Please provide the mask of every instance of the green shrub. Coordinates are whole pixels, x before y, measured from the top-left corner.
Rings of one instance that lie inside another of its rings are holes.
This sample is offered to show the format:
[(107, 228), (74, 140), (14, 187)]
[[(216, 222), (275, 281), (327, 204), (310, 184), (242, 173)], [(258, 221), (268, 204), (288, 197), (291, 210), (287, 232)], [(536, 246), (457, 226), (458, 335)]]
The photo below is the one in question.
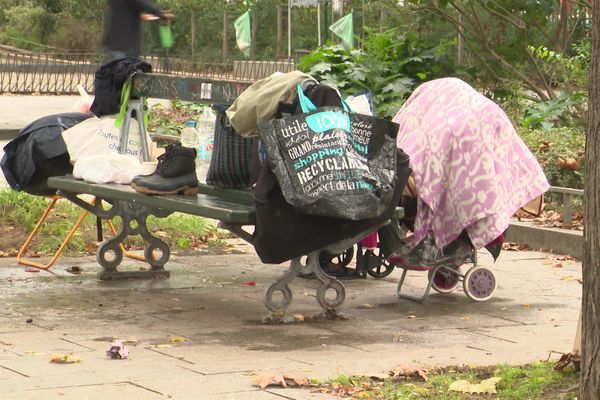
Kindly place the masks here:
[(348, 50), (338, 46), (327, 46), (319, 48), (308, 55), (300, 59), (299, 69), (308, 73), (323, 83), (339, 89), (344, 97), (367, 91), (371, 91), (378, 114), (383, 117), (393, 117), (403, 102), (418, 85), (426, 81), (445, 76), (453, 75), (454, 67), (449, 58), (434, 48), (426, 46), (415, 34), (402, 32), (395, 28), (381, 33), (369, 32), (365, 40), (363, 50)]
[[(547, 130), (535, 130), (520, 128), (519, 133), (524, 142), (536, 157), (543, 169), (550, 184), (554, 186), (558, 186), (583, 189), (584, 181), (584, 167), (585, 133), (579, 130), (570, 128), (558, 128)], [(565, 168), (568, 166), (577, 167), (576, 169)]]

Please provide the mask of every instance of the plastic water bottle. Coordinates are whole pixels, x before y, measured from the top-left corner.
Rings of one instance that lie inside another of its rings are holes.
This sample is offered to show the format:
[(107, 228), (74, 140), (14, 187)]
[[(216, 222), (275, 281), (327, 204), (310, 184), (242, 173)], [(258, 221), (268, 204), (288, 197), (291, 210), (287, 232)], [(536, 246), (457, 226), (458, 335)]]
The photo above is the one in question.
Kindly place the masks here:
[(199, 142), (197, 177), (202, 182), (206, 182), (207, 173), (210, 166), (213, 151), (216, 116), (210, 107), (206, 107), (200, 117), (200, 124), (197, 129)]
[(196, 149), (197, 153), (196, 162), (196, 170), (198, 170), (199, 160), (198, 154), (199, 146), (199, 139), (198, 132), (196, 128), (196, 122), (191, 120), (186, 122), (181, 134), (181, 142), (182, 146)]

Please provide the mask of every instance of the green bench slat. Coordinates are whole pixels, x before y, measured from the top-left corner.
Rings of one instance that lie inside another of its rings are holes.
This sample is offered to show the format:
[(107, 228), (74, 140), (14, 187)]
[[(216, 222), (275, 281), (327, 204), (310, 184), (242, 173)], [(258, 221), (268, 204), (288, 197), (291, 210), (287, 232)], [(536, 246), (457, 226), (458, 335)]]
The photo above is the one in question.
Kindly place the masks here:
[(253, 191), (249, 189), (221, 188), (200, 183), (198, 187), (199, 193), (203, 194), (210, 195), (220, 198), (224, 200), (229, 201), (251, 205), (253, 205)]
[(163, 196), (153, 196), (135, 192), (129, 185), (111, 184), (96, 184), (87, 182), (70, 177), (52, 177), (48, 179), (48, 187), (76, 194), (88, 194), (111, 200), (121, 200), (170, 211), (186, 213), (214, 219), (233, 224), (252, 225), (256, 222), (254, 208), (251, 203), (251, 192), (249, 197), (250, 201), (240, 199), (240, 201), (226, 200), (213, 195), (201, 193), (196, 196), (183, 196), (179, 195)]

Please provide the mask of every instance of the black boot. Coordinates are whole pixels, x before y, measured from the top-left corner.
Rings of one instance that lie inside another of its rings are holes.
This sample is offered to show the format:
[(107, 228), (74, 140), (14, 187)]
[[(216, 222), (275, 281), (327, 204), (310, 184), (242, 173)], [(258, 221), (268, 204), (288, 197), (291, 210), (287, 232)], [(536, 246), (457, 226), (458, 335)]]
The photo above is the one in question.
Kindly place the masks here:
[(168, 195), (176, 194), (193, 195), (197, 194), (198, 190), (198, 181), (196, 175), (196, 149), (184, 147), (179, 143), (171, 145), (167, 146), (164, 154), (158, 157), (158, 163), (155, 172), (149, 175), (140, 175), (133, 178), (131, 185), (135, 191), (147, 194)]

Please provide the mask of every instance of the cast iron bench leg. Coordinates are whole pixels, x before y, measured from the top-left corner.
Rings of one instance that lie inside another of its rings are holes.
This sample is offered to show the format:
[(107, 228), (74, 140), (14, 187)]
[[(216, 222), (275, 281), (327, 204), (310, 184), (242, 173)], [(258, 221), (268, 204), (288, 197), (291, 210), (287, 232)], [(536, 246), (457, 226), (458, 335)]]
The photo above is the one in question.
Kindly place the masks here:
[[(125, 201), (116, 201), (113, 207), (117, 209), (115, 214), (121, 217), (122, 223), (117, 235), (105, 241), (98, 250), (96, 258), (104, 270), (99, 273), (99, 279), (104, 280), (139, 278), (170, 277), (170, 272), (163, 269), (170, 257), (170, 249), (167, 243), (151, 234), (147, 227), (147, 217), (152, 214), (162, 218), (172, 213)], [(147, 271), (118, 271), (117, 266), (122, 262), (123, 254), (121, 245), (128, 236), (140, 235), (145, 240), (144, 259), (150, 265), (151, 269)]]
[[(345, 288), (338, 280), (325, 274), (320, 266), (319, 257), (321, 250), (310, 252), (306, 259), (306, 264), (322, 284), (317, 290), (316, 300), (323, 309), (327, 312), (336, 312), (336, 309), (345, 301)], [(298, 257), (290, 261), (290, 266), (283, 276), (265, 289), (265, 304), (268, 309), (277, 313), (283, 313), (291, 303), (292, 299), (292, 293), (289, 284), (292, 280), (296, 278), (301, 269), (306, 266), (302, 264), (302, 257)], [(327, 293), (331, 288), (335, 291), (336, 297), (333, 299), (327, 299)], [(273, 297), (277, 291), (281, 293), (283, 297), (280, 301), (275, 301)]]
[[(147, 217), (152, 214), (160, 218), (168, 217), (172, 212), (125, 201), (118, 201), (104, 200), (112, 206), (105, 210), (102, 205), (102, 199), (98, 198), (95, 203), (91, 204), (71, 193), (58, 191), (61, 195), (80, 207), (104, 220), (110, 220), (119, 215), (123, 221), (117, 235), (107, 240), (99, 247), (96, 257), (97, 261), (103, 269), (98, 275), (99, 279), (104, 280), (139, 278), (170, 277), (170, 271), (165, 270), (164, 266), (170, 258), (170, 249), (167, 243), (151, 234), (147, 228)], [(146, 271), (118, 271), (117, 269), (123, 258), (123, 251), (121, 245), (127, 237), (140, 234), (146, 242), (144, 253), (144, 258), (151, 268)]]

